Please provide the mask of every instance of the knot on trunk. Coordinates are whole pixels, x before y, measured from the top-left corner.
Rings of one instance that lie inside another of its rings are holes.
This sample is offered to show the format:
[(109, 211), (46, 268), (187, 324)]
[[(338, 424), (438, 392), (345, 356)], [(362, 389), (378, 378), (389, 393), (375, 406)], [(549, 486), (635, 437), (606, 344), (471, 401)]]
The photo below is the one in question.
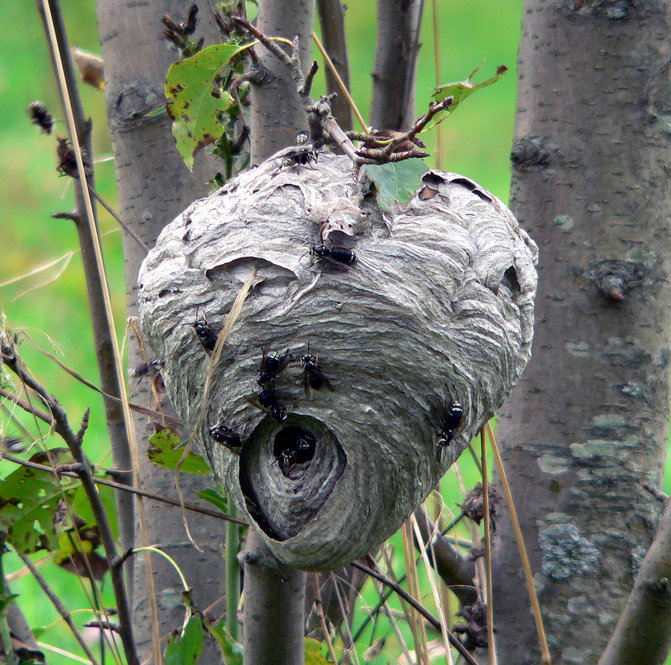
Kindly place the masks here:
[(374, 185), (365, 177), (354, 183), (349, 159), (324, 153), (304, 159), (292, 147), (234, 178), (214, 194), (191, 205), (163, 231), (140, 272), (140, 312), (143, 329), (154, 349), (165, 359), (164, 377), (169, 396), (190, 430), (198, 421), (211, 349), (241, 288), (255, 267), (257, 278), (227, 339), (213, 376), (202, 425), (195, 435), (220, 480), (281, 561), (303, 569), (333, 569), (364, 555), (392, 534), (427, 495), (509, 393), (529, 359), (532, 341), (537, 248), (501, 201), (469, 179), (457, 174), (429, 171), (411, 201), (384, 213), (377, 205)]

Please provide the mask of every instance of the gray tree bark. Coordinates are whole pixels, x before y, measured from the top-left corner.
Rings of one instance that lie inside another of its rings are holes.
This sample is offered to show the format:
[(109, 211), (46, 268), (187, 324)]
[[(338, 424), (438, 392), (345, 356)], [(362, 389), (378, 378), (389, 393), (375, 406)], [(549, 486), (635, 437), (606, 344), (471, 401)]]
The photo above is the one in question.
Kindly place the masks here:
[[(297, 132), (307, 129), (307, 118), (294, 84), (287, 69), (276, 57), (260, 47), (258, 51), (260, 64), (268, 72), (262, 83), (252, 87), (251, 144), (251, 164), (257, 164), (278, 150), (294, 143)], [(297, 36), (300, 40), (301, 64), (304, 74), (309, 70), (314, 18), (314, 0), (290, 0), (281, 1), (267, 0), (259, 2), (257, 27), (263, 34), (291, 39)], [(291, 49), (286, 45), (280, 44), (289, 54)]]
[(415, 118), (415, 85), (419, 39), (423, 3), (419, 0), (380, 0), (377, 4), (378, 17), (377, 24), (376, 51), (373, 75), (373, 88), (371, 106), (371, 125), (378, 129), (400, 130), (409, 128)]
[[(179, 21), (184, 20), (187, 6), (175, 0), (156, 0), (144, 3), (113, 0), (98, 0), (98, 15), (105, 67), (108, 114), (114, 149), (121, 216), (148, 246), (152, 246), (162, 227), (190, 202), (208, 191), (208, 179), (217, 169), (208, 167), (201, 155), (192, 174), (185, 166), (175, 146), (171, 133), (171, 122), (167, 115), (146, 119), (145, 114), (162, 106), (165, 76), (170, 65), (178, 59), (178, 54), (162, 36), (161, 16), (166, 13)], [(176, 560), (192, 586), (195, 607), (204, 608), (224, 593), (224, 563), (221, 555), (224, 539), (224, 529), (219, 521), (203, 516), (189, 515), (190, 531), (204, 552), (199, 552), (189, 543), (182, 522), (181, 510), (164, 504), (146, 503), (148, 542), (159, 546)], [(180, 626), (184, 617), (175, 571), (161, 558), (155, 556), (152, 560), (159, 610), (159, 632), (163, 635)], [(136, 426), (140, 448), (142, 486), (146, 490), (176, 498), (174, 474), (148, 463), (145, 454), (147, 437), (153, 433), (153, 427), (145, 418), (137, 418)], [(150, 649), (151, 631), (145, 565), (138, 563), (135, 567), (135, 589), (133, 603), (137, 641), (140, 652), (146, 654)], [(137, 272), (144, 255), (135, 241), (124, 235), (128, 316), (136, 315)], [(181, 474), (181, 487), (188, 501), (194, 489), (203, 489), (203, 477)], [(217, 41), (216, 31), (202, 13), (197, 33), (206, 37), (208, 44)], [(150, 397), (147, 383), (135, 384), (134, 402), (146, 403)], [(132, 368), (141, 360), (136, 344), (130, 344), (129, 363)], [(215, 662), (217, 653), (206, 646), (202, 662)], [(136, 536), (136, 545), (144, 543)]]
[[(519, 63), (519, 90), (511, 208), (541, 248), (534, 356), (501, 417), (497, 431), (539, 591), (553, 664), (596, 663), (622, 610), (640, 559), (650, 544), (660, 512), (658, 503), (641, 487), (641, 481), (660, 484), (668, 436), (669, 365), (669, 228), (671, 144), (669, 80), (671, 4), (655, 3), (526, 0)], [(494, 575), (495, 618), (501, 664), (538, 663), (538, 644), (508, 517), (499, 524)]]
[[(317, 0), (318, 14), (323, 44), (334, 66), (346, 88), (350, 90), (349, 62), (347, 52), (347, 43), (345, 31), (345, 8), (340, 0)], [(348, 131), (352, 129), (352, 111), (347, 100), (339, 88), (336, 78), (328, 67), (325, 73), (326, 77), (327, 93), (337, 92), (337, 96), (332, 103), (332, 112), (334, 117), (343, 130)]]
[[(246, 665), (300, 665), (304, 660), (304, 635), (305, 573), (292, 568), (280, 573), (277, 561), (267, 548), (258, 534), (252, 533), (249, 537), (243, 569), (247, 586), (243, 621), (245, 658)], [(279, 149), (295, 142), (296, 132), (307, 129), (307, 118), (296, 88), (285, 66), (272, 54), (261, 48), (260, 63), (268, 72), (262, 83), (252, 87), (251, 142), (251, 164), (258, 164)], [(294, 0), (282, 2), (275, 0), (260, 0), (257, 28), (266, 35), (299, 39), (301, 66), (305, 74), (308, 70), (310, 59), (314, 18), (314, 0)], [(258, 565), (262, 558), (266, 565)]]

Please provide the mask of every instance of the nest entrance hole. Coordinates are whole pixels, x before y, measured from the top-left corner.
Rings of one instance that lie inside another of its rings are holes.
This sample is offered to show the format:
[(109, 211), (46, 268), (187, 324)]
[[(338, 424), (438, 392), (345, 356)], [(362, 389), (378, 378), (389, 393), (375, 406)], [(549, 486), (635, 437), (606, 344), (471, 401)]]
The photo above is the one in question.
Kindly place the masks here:
[(325, 423), (308, 415), (291, 413), (281, 423), (268, 416), (258, 425), (241, 451), (239, 477), (241, 491), (250, 515), (261, 529), (271, 538), (282, 541), (297, 535), (318, 513), (329, 497), (346, 467), (347, 460), (345, 452), (334, 433)]
[(275, 436), (273, 448), (273, 453), (279, 465), (280, 470), (285, 477), (293, 476), (292, 471), (297, 470), (301, 471), (309, 466), (315, 454), (316, 442), (315, 436), (305, 428), (295, 425), (291, 425), (280, 430)]

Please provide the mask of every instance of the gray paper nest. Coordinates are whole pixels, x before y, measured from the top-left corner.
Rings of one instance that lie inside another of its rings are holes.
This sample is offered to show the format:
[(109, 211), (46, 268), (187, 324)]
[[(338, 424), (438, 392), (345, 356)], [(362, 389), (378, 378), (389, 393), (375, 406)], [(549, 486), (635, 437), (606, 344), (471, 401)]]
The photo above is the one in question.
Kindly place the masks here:
[[(276, 557), (301, 569), (333, 569), (366, 554), (398, 529), (507, 397), (531, 355), (537, 248), (501, 201), (464, 176), (429, 170), (411, 201), (385, 214), (377, 206), (374, 187), (364, 175), (355, 183), (348, 158), (322, 153), (316, 163), (300, 166), (287, 164), (288, 148), (235, 178), (211, 196), (195, 202), (164, 229), (142, 267), (139, 279), (141, 325), (152, 347), (165, 361), (164, 379), (170, 396), (189, 433), (198, 420), (209, 358), (194, 331), (195, 320), (203, 319), (218, 334), (238, 293), (256, 265), (256, 281), (225, 344), (214, 376), (203, 423), (195, 437), (215, 472), (250, 522), (257, 525)], [(287, 418), (280, 422), (258, 407), (259, 373), (264, 357), (275, 353), (286, 360), (292, 359), (272, 380), (272, 389)], [(329, 385), (307, 391), (302, 358), (309, 348)], [(351, 266), (316, 256), (311, 247), (349, 247), (357, 256)], [(242, 447), (234, 451), (211, 438), (208, 428), (220, 422), (241, 437)], [(307, 458), (281, 453), (305, 432), (314, 445)], [(453, 439), (443, 436), (450, 406), (464, 409)]]

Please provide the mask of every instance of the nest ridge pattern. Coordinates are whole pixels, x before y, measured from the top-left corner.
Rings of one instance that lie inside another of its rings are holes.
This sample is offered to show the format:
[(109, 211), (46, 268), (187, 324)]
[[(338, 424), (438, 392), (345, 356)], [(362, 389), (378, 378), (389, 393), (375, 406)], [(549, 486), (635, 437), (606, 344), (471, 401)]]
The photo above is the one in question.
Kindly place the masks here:
[[(291, 165), (289, 148), (230, 181), (211, 196), (195, 202), (164, 229), (140, 272), (140, 313), (143, 330), (154, 350), (165, 360), (164, 378), (169, 395), (189, 432), (198, 420), (209, 357), (194, 332), (194, 323), (201, 318), (218, 334), (242, 285), (256, 265), (257, 279), (225, 344), (213, 380), (204, 422), (196, 437), (220, 480), (281, 561), (305, 569), (333, 569), (365, 554), (392, 534), (423, 500), (477, 432), (503, 403), (531, 356), (537, 248), (502, 202), (471, 180), (457, 174), (428, 170), (411, 201), (384, 213), (377, 205), (375, 187), (365, 176), (354, 183), (348, 158), (323, 153), (312, 163)], [(211, 438), (209, 428), (220, 421), (240, 436), (241, 447), (234, 451)], [(263, 385), (258, 381), (263, 362), (270, 353), (284, 359), (285, 365)], [(281, 431), (306, 431), (297, 450), (280, 448)], [(328, 384), (312, 389), (304, 358), (311, 357)], [(279, 411), (259, 406), (259, 391), (269, 389)], [(459, 408), (458, 427), (445, 431), (452, 406), (452, 419)]]

